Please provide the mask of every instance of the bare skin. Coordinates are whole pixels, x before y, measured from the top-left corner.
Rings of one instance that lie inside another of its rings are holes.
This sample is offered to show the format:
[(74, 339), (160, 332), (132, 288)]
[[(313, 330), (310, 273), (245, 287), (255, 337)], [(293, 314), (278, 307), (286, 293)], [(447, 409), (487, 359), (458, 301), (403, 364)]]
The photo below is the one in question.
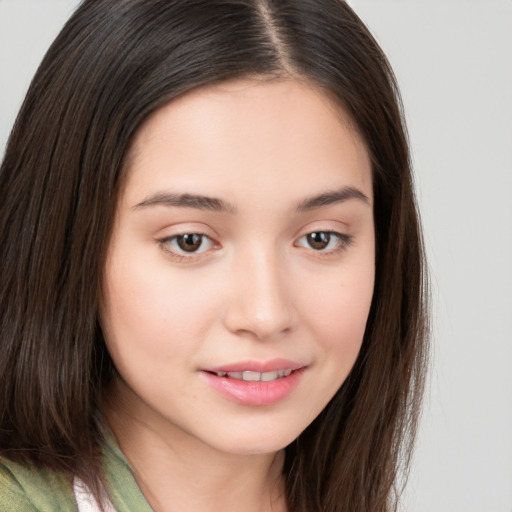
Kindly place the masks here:
[[(134, 141), (105, 268), (102, 320), (107, 346), (120, 376), (109, 391), (104, 411), (146, 499), (156, 512), (187, 510), (211, 512), (285, 512), (286, 506), (282, 473), (285, 448), (312, 422), (340, 387), (353, 366), (361, 346), (373, 292), (375, 257), (371, 168), (367, 150), (345, 114), (319, 90), (295, 80), (246, 80), (225, 83), (191, 92), (163, 107), (141, 128)], [(255, 377), (262, 382), (248, 384), (243, 380)]]
[[(145, 413), (140, 409), (140, 400), (130, 400), (131, 391), (113, 389), (113, 396), (123, 396), (127, 403), (110, 404), (108, 418), (122, 450), (128, 457), (138, 483), (148, 502), (155, 512), (170, 512), (183, 509), (215, 512), (240, 510), (240, 503), (251, 512), (286, 512), (282, 477), (283, 451), (272, 454), (258, 454), (241, 457), (235, 455), (227, 456), (214, 450), (206, 452), (202, 444), (195, 443), (184, 433), (175, 430), (172, 435), (172, 441), (160, 435), (159, 431), (138, 418)], [(125, 387), (119, 381), (114, 387)], [(254, 497), (249, 501), (248, 496)]]

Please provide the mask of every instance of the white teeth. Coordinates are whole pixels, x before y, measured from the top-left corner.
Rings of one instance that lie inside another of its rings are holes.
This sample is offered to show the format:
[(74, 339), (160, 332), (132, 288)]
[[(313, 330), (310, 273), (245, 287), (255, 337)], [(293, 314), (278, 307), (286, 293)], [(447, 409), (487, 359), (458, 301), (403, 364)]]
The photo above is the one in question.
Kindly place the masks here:
[(292, 372), (292, 370), (278, 370), (280, 371), (260, 372), (249, 371), (239, 372), (216, 372), (217, 377), (224, 377), (226, 376), (232, 379), (245, 381), (250, 382), (260, 382), (258, 381), (268, 382), (273, 381), (277, 379), (289, 376)]
[(245, 381), (255, 382), (261, 380), (261, 373), (252, 371), (244, 371), (242, 374), (242, 379)]
[(268, 381), (272, 381), (276, 379), (281, 376), (279, 371), (274, 371), (270, 372), (265, 372), (261, 374), (261, 381), (268, 382)]

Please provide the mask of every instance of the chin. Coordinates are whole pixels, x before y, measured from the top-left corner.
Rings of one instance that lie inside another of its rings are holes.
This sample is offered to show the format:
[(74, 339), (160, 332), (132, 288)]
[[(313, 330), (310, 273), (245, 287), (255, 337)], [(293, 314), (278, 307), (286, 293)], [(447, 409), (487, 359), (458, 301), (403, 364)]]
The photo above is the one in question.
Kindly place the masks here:
[(211, 440), (209, 444), (215, 446), (221, 451), (238, 455), (253, 455), (274, 453), (279, 452), (295, 440), (301, 433), (304, 429), (299, 427), (289, 428), (293, 423), (289, 422), (285, 423), (281, 421), (275, 421), (270, 424), (265, 426), (258, 425), (254, 428), (240, 428), (225, 430), (218, 432), (218, 436), (213, 437), (211, 430), (209, 436)]

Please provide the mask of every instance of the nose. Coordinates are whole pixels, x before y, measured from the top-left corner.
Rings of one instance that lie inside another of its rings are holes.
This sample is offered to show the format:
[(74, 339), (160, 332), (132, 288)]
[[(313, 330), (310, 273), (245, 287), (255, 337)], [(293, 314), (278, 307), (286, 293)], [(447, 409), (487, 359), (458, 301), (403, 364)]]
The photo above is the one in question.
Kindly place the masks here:
[(263, 251), (260, 246), (260, 250), (253, 250), (248, 257), (240, 258), (230, 275), (231, 291), (225, 315), (225, 324), (228, 330), (239, 335), (252, 336), (260, 340), (267, 339), (280, 336), (294, 328), (296, 321), (296, 315), (285, 261), (279, 261), (279, 257), (269, 251)]

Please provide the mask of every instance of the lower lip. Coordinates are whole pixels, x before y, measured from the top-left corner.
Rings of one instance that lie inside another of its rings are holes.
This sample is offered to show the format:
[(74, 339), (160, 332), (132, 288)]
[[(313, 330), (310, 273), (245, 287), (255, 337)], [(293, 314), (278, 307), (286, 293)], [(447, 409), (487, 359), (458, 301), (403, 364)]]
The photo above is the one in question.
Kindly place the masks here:
[(202, 372), (212, 387), (230, 400), (242, 405), (251, 406), (262, 406), (275, 404), (290, 395), (298, 385), (306, 368), (302, 368), (292, 372), (289, 376), (280, 378), (273, 381), (267, 382), (260, 381), (256, 382), (249, 382), (219, 376), (206, 372)]

